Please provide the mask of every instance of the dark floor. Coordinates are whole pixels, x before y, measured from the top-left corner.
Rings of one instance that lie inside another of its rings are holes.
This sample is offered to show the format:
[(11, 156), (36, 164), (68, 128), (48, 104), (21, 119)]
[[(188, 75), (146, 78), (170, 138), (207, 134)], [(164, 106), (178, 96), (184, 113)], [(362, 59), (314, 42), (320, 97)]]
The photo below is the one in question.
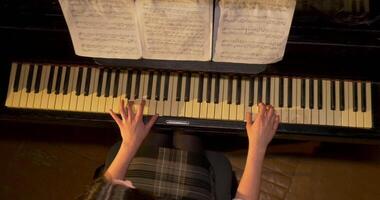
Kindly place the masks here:
[[(8, 124), (0, 122), (0, 156), (2, 160), (0, 167), (2, 183), (0, 187), (0, 199), (20, 199), (59, 200), (76, 199), (82, 193), (91, 182), (96, 168), (103, 163), (108, 149), (112, 144), (118, 140), (117, 128), (82, 128), (66, 126), (19, 124)], [(380, 177), (380, 146), (371, 145), (327, 143), (276, 140), (270, 146), (264, 164), (261, 189), (261, 199), (285, 199), (289, 200), (298, 199), (318, 200), (327, 199), (380, 199), (380, 192), (378, 188)], [(209, 148), (223, 150), (231, 162), (238, 178), (240, 177), (244, 166), (246, 145), (245, 138), (232, 139), (227, 137), (229, 143), (225, 143), (226, 138), (215, 139), (208, 137), (204, 141)], [(224, 143), (229, 145), (223, 149)]]

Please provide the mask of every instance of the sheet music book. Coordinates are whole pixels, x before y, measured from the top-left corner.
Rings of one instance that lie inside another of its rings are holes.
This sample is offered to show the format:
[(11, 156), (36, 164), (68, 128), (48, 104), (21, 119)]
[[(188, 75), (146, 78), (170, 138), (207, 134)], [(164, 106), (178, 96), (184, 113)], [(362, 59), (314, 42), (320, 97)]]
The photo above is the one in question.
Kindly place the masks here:
[(213, 0), (207, 0), (125, 0), (89, 0), (85, 1), (71, 0), (59, 0), (60, 4), (70, 32), (76, 54), (82, 56), (104, 58), (111, 58), (134, 59), (144, 58), (170, 60), (197, 60), (204, 61), (211, 60), (212, 23), (213, 13)]
[(219, 0), (220, 14), (214, 54), (213, 61), (222, 62), (264, 64), (272, 63), (280, 61), (283, 57), (296, 3), (296, 0)]

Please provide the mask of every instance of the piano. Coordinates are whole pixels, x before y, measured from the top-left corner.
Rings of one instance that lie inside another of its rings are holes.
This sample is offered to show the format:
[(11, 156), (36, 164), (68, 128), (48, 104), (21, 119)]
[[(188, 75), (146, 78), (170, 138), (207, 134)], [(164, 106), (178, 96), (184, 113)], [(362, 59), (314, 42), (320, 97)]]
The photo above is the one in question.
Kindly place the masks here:
[(0, 120), (4, 122), (8, 121), (46, 123), (73, 124), (83, 126), (110, 126), (114, 124), (107, 111), (113, 108), (117, 113), (120, 99), (138, 101), (145, 98), (147, 102), (144, 114), (148, 116), (157, 113), (161, 116), (157, 123), (157, 127), (163, 129), (186, 129), (201, 133), (216, 135), (220, 134), (245, 136), (244, 112), (249, 111), (257, 113), (257, 103), (262, 102), (273, 105), (282, 116), (277, 138), (376, 142), (380, 138), (379, 101), (379, 77), (376, 72), (377, 55), (380, 55), (380, 25), (377, 21), (380, 10), (378, 3), (369, 0), (355, 1), (350, 7), (331, 16), (329, 12), (311, 7), (305, 7), (299, 2), (293, 21), (284, 59), (278, 63), (267, 65), (257, 65), (188, 61), (138, 60), (119, 60), (97, 59), (75, 56), (69, 33), (57, 1), (45, 1), (38, 2), (19, 0), (5, 0), (0, 6), (1, 57), (0, 62)]

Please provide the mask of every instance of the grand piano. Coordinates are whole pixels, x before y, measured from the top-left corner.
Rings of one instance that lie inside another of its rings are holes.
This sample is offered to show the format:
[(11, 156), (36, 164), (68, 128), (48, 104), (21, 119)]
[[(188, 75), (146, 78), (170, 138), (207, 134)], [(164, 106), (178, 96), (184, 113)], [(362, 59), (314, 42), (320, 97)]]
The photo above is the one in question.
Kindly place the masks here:
[(183, 129), (214, 135), (245, 136), (244, 115), (246, 111), (257, 112), (257, 103), (262, 102), (274, 105), (282, 117), (277, 138), (377, 142), (380, 138), (380, 126), (379, 85), (380, 77), (376, 72), (377, 60), (380, 53), (380, 4), (374, 0), (342, 0), (327, 4), (319, 4), (317, 0), (299, 1), (296, 10), (291, 28), (284, 59), (278, 63), (266, 65), (257, 65), (188, 61), (138, 60), (112, 60), (81, 57), (75, 55), (67, 26), (57, 1), (49, 1), (3, 0), (0, 6), (0, 53), (0, 120), (4, 122), (9, 121), (75, 125), (82, 126), (112, 126), (113, 122), (107, 113), (110, 108), (117, 110), (120, 99), (139, 100), (144, 98), (148, 101), (144, 112), (147, 116), (157, 113), (161, 115), (156, 126), (162, 129)]

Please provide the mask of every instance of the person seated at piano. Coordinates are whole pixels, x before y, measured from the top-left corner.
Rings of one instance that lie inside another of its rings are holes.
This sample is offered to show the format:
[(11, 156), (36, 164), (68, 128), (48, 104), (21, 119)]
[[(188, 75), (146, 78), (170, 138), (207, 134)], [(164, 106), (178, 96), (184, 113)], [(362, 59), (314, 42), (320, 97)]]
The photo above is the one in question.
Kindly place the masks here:
[[(199, 138), (192, 135), (180, 134), (173, 134), (173, 148), (168, 148), (163, 139), (167, 135), (156, 133), (148, 135), (159, 115), (152, 116), (147, 123), (143, 123), (143, 112), (145, 101), (141, 101), (135, 114), (132, 110), (133, 102), (129, 102), (127, 106), (121, 100), (120, 107), (121, 118), (110, 109), (110, 113), (120, 129), (122, 141), (111, 149), (108, 156), (104, 175), (95, 182), (87, 193), (85, 199), (195, 199), (199, 200), (218, 199), (232, 199), (231, 192), (231, 179), (232, 171), (231, 166), (224, 163), (208, 152), (202, 149)], [(279, 116), (271, 105), (267, 106), (261, 103), (259, 107), (259, 112), (253, 122), (251, 113), (246, 113), (246, 127), (249, 143), (247, 158), (244, 171), (235, 195), (235, 199), (243, 200), (258, 199), (262, 165), (267, 147), (276, 132), (279, 122)]]

